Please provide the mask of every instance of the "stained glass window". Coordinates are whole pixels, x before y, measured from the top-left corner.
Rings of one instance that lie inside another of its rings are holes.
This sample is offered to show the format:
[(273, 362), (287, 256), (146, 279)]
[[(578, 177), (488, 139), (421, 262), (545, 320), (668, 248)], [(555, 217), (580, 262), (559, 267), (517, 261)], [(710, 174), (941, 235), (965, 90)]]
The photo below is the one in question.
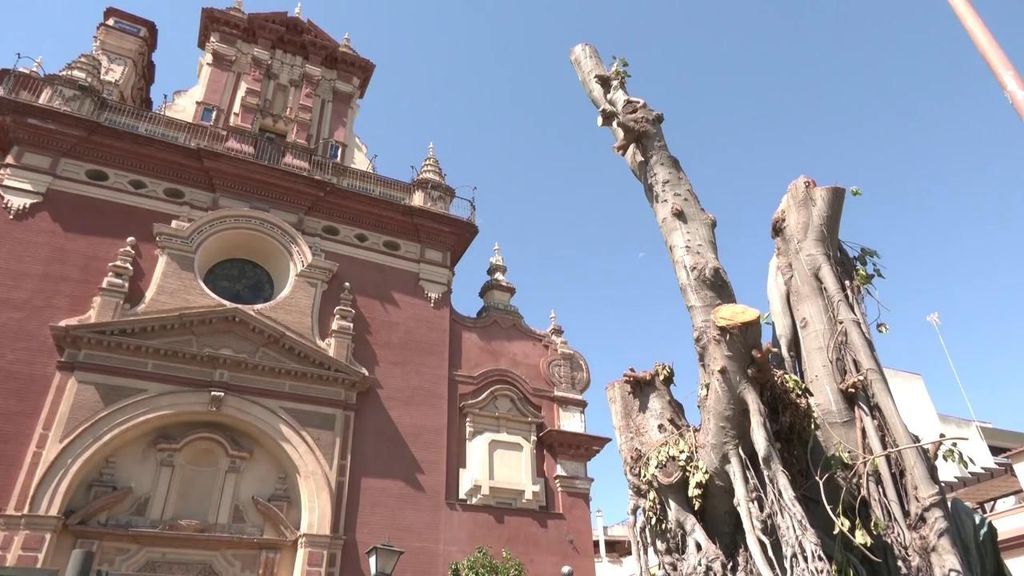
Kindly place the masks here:
[(274, 282), (269, 272), (257, 263), (247, 259), (239, 258), (232, 258), (217, 263), (206, 272), (203, 279), (204, 284), (217, 296), (232, 303), (243, 305), (254, 305), (268, 302), (274, 298)]

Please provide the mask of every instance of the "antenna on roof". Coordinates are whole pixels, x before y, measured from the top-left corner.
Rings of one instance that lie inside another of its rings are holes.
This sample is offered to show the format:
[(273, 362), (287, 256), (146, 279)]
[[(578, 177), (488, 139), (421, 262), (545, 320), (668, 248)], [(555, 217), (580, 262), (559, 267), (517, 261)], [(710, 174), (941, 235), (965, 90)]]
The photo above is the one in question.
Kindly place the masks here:
[(971, 418), (983, 441), (987, 444), (975, 413), (966, 393), (966, 392), (947, 347), (939, 327), (941, 323), (937, 311), (926, 316), (926, 321), (933, 325), (940, 343), (952, 372), (967, 406)]

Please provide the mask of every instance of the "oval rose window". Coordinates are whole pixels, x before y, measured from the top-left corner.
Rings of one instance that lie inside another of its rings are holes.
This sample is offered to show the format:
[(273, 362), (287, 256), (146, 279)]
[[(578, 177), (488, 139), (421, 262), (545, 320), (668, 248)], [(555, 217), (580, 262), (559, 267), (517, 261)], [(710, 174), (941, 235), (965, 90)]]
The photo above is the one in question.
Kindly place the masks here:
[(266, 303), (272, 300), (275, 294), (273, 277), (261, 264), (242, 258), (231, 258), (219, 262), (210, 267), (203, 277), (203, 282), (209, 290), (222, 299), (235, 304), (244, 305), (256, 305)]

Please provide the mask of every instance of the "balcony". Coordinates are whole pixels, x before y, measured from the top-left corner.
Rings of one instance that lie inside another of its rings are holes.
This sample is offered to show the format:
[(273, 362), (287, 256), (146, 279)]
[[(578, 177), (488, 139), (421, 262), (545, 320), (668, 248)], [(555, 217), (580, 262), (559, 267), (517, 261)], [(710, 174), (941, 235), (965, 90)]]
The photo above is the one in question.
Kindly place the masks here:
[(474, 200), (435, 191), (414, 188), (413, 184), (346, 166), (303, 145), (263, 138), (252, 132), (190, 123), (147, 110), (133, 107), (110, 100), (72, 78), (61, 76), (42, 77), (18, 71), (5, 70), (6, 76), (0, 84), (0, 97), (19, 100), (89, 118), (108, 126), (192, 148), (210, 150), (330, 182), (341, 188), (400, 204), (413, 205), (475, 223), (476, 213)]

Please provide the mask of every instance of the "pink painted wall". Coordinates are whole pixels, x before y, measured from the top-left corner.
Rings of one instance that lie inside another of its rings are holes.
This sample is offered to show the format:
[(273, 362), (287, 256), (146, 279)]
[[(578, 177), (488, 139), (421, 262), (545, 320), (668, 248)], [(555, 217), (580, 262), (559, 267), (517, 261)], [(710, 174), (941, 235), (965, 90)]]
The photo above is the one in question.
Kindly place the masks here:
[(342, 94), (336, 93), (333, 103), (328, 132), (335, 141), (340, 142), (344, 142), (347, 136), (349, 124), (349, 108), (351, 104), (351, 96)]
[[(226, 92), (231, 89), (230, 82), (232, 75), (231, 71), (222, 65), (215, 62), (210, 68), (208, 79), (203, 91), (202, 100), (203, 103), (220, 106)], [(197, 110), (197, 115), (199, 114), (199, 110)]]
[(49, 333), (50, 324), (86, 313), (110, 262), (114, 260), (118, 249), (124, 246), (126, 236), (134, 236), (138, 241), (136, 271), (129, 300), (135, 303), (141, 300), (156, 260), (152, 229), (155, 222), (170, 222), (163, 214), (50, 189), (42, 203), (33, 206), (28, 215), (16, 219), (0, 218), (0, 246), (5, 247), (0, 263), (0, 346), (5, 358), (0, 387), (0, 435), (0, 507), (7, 506), (55, 374), (55, 365), (58, 355)]
[[(525, 561), (532, 575), (550, 573), (569, 563), (579, 576), (593, 575), (589, 508), (584, 498), (556, 494), (548, 480), (548, 511), (530, 512), (455, 503), (462, 427), (457, 415), (459, 395), (474, 388), (453, 383), (451, 368), (472, 373), (495, 365), (511, 369), (534, 385), (546, 387), (538, 365), (546, 352), (539, 339), (514, 328), (469, 328), (453, 321), (446, 299), (432, 308), (422, 294), (417, 274), (345, 256), (328, 255), (340, 265), (320, 305), (320, 328), (325, 334), (343, 282), (351, 282), (355, 296), (356, 358), (375, 377), (372, 386), (358, 397), (346, 522), (336, 517), (337, 530), (347, 537), (342, 563), (342, 574), (366, 574), (365, 549), (387, 538), (407, 551), (402, 565), (426, 574), (442, 574), (450, 562), (463, 558), (477, 545), (506, 548)], [(0, 397), (14, 399), (0, 404), (0, 462), (15, 463), (0, 466), (0, 500), (8, 502), (55, 372), (57, 355), (49, 335), (48, 324), (85, 313), (110, 260), (129, 234), (140, 240), (132, 302), (140, 300), (156, 262), (152, 224), (171, 221), (167, 215), (51, 190), (25, 219), (0, 219), (0, 244), (7, 248), (0, 264), (0, 346), (8, 360), (0, 386)], [(549, 426), (554, 423), (552, 406), (545, 398), (533, 397)], [(538, 457), (549, 478), (555, 462), (544, 453)]]

